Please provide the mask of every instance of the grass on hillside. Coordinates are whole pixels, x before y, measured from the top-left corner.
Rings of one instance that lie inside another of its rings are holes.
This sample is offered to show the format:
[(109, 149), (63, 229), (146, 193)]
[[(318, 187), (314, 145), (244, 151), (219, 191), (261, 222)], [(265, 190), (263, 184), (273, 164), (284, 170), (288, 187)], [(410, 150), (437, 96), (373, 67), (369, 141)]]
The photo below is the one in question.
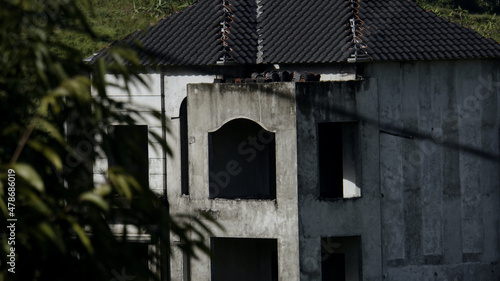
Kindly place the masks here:
[(419, 3), (420, 6), (426, 10), (432, 11), (437, 15), (448, 19), (453, 22), (457, 22), (463, 26), (471, 28), (475, 30), (480, 34), (485, 37), (494, 39), (496, 42), (500, 42), (500, 17), (495, 14), (485, 13), (480, 14), (476, 13), (469, 13), (469, 11), (465, 10), (460, 7), (454, 9), (452, 8), (422, 3)]
[(158, 22), (161, 18), (169, 15), (179, 10), (188, 5), (192, 4), (193, 0), (176, 0), (178, 1), (159, 0), (153, 1), (149, 0), (109, 0), (105, 1), (92, 1), (92, 10), (82, 9), (90, 25), (94, 31), (101, 39), (96, 41), (88, 36), (75, 32), (65, 31), (60, 31), (57, 35), (58, 39), (64, 43), (79, 50), (85, 56), (89, 56), (99, 51), (114, 41), (123, 39), (129, 34), (138, 29), (143, 29)]

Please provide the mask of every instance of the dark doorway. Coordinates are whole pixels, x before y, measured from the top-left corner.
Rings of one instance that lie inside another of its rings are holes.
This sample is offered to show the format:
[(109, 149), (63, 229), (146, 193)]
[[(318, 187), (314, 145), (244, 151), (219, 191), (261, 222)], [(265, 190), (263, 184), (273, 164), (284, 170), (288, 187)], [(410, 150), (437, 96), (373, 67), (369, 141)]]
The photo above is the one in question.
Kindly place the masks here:
[(277, 239), (271, 239), (230, 238), (211, 238), (211, 248), (213, 256), (211, 265), (212, 271), (212, 281), (232, 281), (236, 280), (241, 281), (278, 281)]
[(321, 238), (321, 265), (322, 281), (357, 281), (362, 280), (361, 275), (361, 236), (347, 236), (345, 237), (325, 237)]

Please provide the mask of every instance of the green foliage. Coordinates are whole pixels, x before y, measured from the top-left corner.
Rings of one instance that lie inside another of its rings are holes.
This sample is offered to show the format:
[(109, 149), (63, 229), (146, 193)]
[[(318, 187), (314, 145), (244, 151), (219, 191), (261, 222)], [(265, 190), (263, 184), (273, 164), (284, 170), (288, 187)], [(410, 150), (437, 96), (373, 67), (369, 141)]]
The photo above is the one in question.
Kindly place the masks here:
[(163, 15), (147, 12), (139, 12), (135, 9), (132, 1), (117, 0), (101, 1), (97, 1), (92, 5), (92, 9), (87, 8), (80, 4), (83, 0), (75, 1), (82, 6), (82, 12), (95, 33), (100, 36), (94, 37), (69, 30), (57, 30), (55, 34), (60, 41), (79, 50), (83, 55), (87, 57), (102, 49), (114, 41), (120, 40), (137, 29), (144, 28), (156, 23)]
[(69, 30), (59, 30), (55, 33), (61, 41), (81, 51), (85, 56), (89, 56), (105, 47), (114, 41), (120, 40), (124, 38), (129, 34), (138, 29), (143, 29), (155, 24), (162, 18), (180, 10), (187, 6), (192, 4), (195, 0), (122, 0), (94, 1), (91, 10), (83, 2), (87, 0), (76, 0), (93, 31), (100, 36), (96, 38), (87, 35)]
[[(97, 185), (92, 182), (92, 163), (107, 156), (107, 125), (116, 123), (134, 125), (145, 116), (127, 103), (115, 101), (106, 94), (110, 86), (127, 90), (129, 83), (146, 83), (138, 73), (144, 72), (136, 55), (130, 48), (118, 44), (110, 52), (112, 62), (107, 64), (100, 60), (92, 64), (84, 63), (81, 51), (61, 38), (63, 33), (79, 34), (96, 42), (106, 41), (105, 37), (93, 32), (82, 10), (92, 11), (90, 3), (82, 0), (78, 3), (62, 0), (0, 0), (0, 111), (2, 115), (0, 122), (0, 219), (4, 222), (15, 216), (15, 245), (9, 240), (10, 232), (6, 227), (0, 230), (0, 279), (37, 280), (110, 280), (123, 269), (130, 275), (156, 279), (148, 264), (158, 264), (170, 252), (169, 237), (171, 232), (183, 239), (185, 251), (195, 253), (196, 249), (208, 252), (203, 234), (210, 233), (211, 225), (218, 224), (208, 215), (170, 217), (165, 200), (156, 195), (146, 186), (142, 186), (121, 168), (110, 168), (105, 183)], [(110, 226), (111, 221), (131, 226), (150, 237), (160, 250), (142, 261), (134, 253), (134, 244), (127, 240), (127, 229), (118, 237)], [(106, 73), (115, 73), (124, 78), (124, 85), (108, 84), (104, 78)], [(8, 272), (10, 258), (11, 248), (15, 249), (15, 274)], [(164, 150), (168, 151), (165, 140), (152, 132), (150, 138), (160, 142)], [(152, 111), (153, 118), (162, 118), (161, 113)], [(95, 95), (90, 94), (93, 87)]]
[[(477, 1), (478, 5), (471, 10), (464, 8), (466, 6), (461, 6), (452, 0), (417, 0), (417, 4), (426, 10), (430, 10), (439, 16), (447, 18), (451, 21), (456, 22), (466, 27), (469, 27), (475, 30), (485, 37), (494, 39), (495, 41), (500, 42), (500, 19), (494, 12), (500, 12), (500, 1), (493, 0), (491, 1)], [(470, 12), (474, 10), (474, 14)]]
[(477, 13), (483, 13), (500, 12), (500, 0), (416, 0), (417, 3), (422, 6), (430, 6), (450, 9), (454, 9), (461, 8)]
[(134, 5), (135, 11), (140, 12), (152, 13), (156, 15), (162, 16), (169, 15), (180, 10), (189, 5), (193, 4), (194, 0), (179, 0), (175, 1), (169, 0), (132, 0)]

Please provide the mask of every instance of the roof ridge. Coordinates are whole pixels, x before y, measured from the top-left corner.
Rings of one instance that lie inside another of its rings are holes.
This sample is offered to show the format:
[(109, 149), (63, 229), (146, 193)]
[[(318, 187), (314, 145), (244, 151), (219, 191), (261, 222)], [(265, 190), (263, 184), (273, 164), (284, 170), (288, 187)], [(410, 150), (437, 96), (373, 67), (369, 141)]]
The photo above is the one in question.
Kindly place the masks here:
[(260, 28), (259, 27), (258, 29), (261, 18), (262, 11), (263, 7), (262, 0), (255, 0), (257, 5), (256, 16), (256, 32), (258, 37), (257, 42), (257, 54), (256, 63), (259, 64), (263, 62), (263, 54), (262, 47), (263, 49), (263, 44), (262, 44), (264, 40), (261, 38), (263, 38), (262, 33)]
[(351, 8), (353, 13), (352, 17), (349, 20), (349, 25), (351, 29), (353, 46), (354, 51), (350, 54), (352, 55), (346, 60), (351, 63), (370, 61), (373, 60), (368, 54), (365, 50), (368, 46), (363, 42), (362, 38), (364, 27), (363, 28), (364, 22), (358, 15), (359, 11), (359, 7), (361, 0), (350, 0), (351, 4)]
[(232, 19), (236, 16), (234, 14), (231, 10), (229, 6), (233, 5), (229, 2), (232, 0), (222, 0), (222, 4), (223, 18), (220, 24), (221, 28), (220, 30), (221, 34), (221, 38), (223, 49), (223, 54), (216, 63), (219, 64), (225, 64), (229, 62), (234, 62), (234, 58), (229, 54), (233, 51), (227, 42), (228, 41), (231, 27), (231, 23), (235, 21)]

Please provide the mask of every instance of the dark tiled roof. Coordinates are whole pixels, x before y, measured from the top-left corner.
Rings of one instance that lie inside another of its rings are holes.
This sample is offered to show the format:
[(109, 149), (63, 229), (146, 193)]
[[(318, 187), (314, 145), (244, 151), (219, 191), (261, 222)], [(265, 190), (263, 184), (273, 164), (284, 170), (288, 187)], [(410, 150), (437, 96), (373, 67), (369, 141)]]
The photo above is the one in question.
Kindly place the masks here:
[(334, 0), (291, 0), (285, 1), (261, 0), (262, 11), (258, 26), (261, 30), (263, 62), (270, 63), (323, 63), (345, 61), (349, 55), (349, 50), (352, 46), (352, 34), (348, 26), (349, 20), (353, 12), (348, 2)]
[[(258, 47), (257, 18), (257, 6), (256, 1), (227, 1), (233, 4), (229, 6), (234, 16), (232, 18), (233, 22), (228, 24), (230, 25), (227, 43), (232, 50), (229, 55), (238, 63), (250, 64), (255, 63), (257, 59)], [(218, 3), (222, 1), (214, 1)]]
[[(140, 52), (141, 62), (146, 65), (157, 63), (161, 65), (214, 65), (224, 57), (228, 61), (240, 64), (277, 63), (324, 63), (345, 62), (353, 58), (356, 52), (358, 59), (381, 61), (388, 60), (420, 60), (500, 57), (500, 44), (490, 39), (486, 39), (474, 31), (425, 11), (409, 0), (363, 0), (354, 2), (341, 0), (290, 0), (286, 1), (266, 0), (201, 0), (179, 12), (161, 20), (158, 24), (144, 32), (135, 32), (124, 40), (127, 44), (137, 39), (144, 47), (144, 51)], [(221, 24), (225, 20), (227, 40), (222, 41)], [(96, 57), (106, 56), (106, 49), (99, 53)], [(355, 19), (355, 34), (351, 25), (351, 19)], [(229, 9), (224, 10), (223, 1)], [(222, 46), (225, 41), (228, 47)]]
[(363, 0), (360, 4), (358, 16), (364, 21), (362, 36), (363, 43), (367, 46), (366, 51), (373, 60), (419, 60), (442, 59), (475, 58), (500, 57), (500, 44), (491, 39), (487, 39), (471, 29), (449, 21), (430, 12), (426, 12), (414, 3), (410, 1), (389, 1)]
[(160, 20), (156, 25), (144, 32), (137, 31), (126, 39), (127, 42), (138, 39), (144, 47), (144, 51), (140, 52), (141, 60), (144, 64), (156, 63), (160, 65), (206, 65), (213, 64), (216, 59), (222, 55), (223, 48), (220, 42), (219, 22), (223, 19), (223, 11), (211, 0), (208, 0), (199, 2), (194, 5), (187, 7), (182, 11)]

